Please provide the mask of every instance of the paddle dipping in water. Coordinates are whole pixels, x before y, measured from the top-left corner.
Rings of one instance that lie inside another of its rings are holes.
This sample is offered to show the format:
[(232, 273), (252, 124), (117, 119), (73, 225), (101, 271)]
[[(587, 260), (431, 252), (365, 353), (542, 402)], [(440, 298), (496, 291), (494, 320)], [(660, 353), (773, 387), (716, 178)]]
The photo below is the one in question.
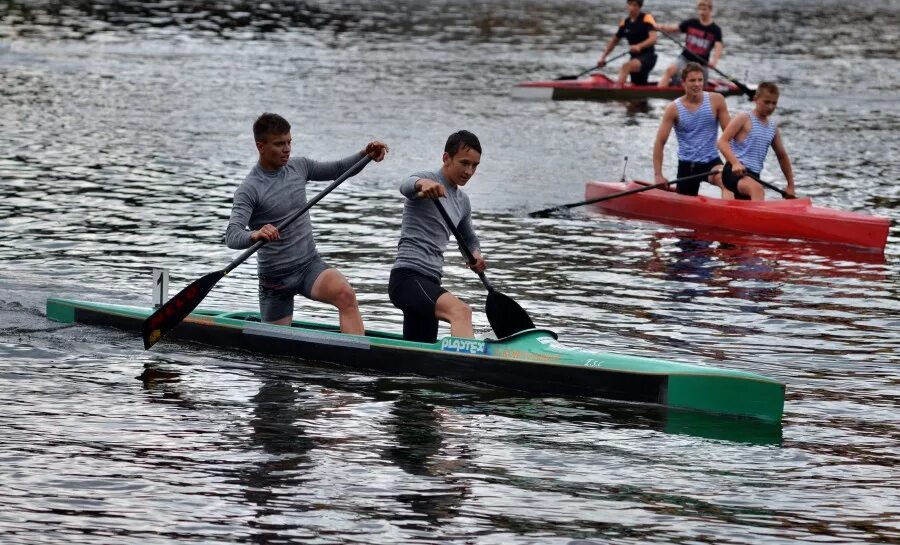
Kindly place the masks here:
[(469, 131), (459, 131), (450, 135), (445, 145), (440, 169), (414, 173), (401, 184), (400, 192), (406, 197), (397, 254), (389, 282), (390, 301), (404, 312), (403, 334), (406, 340), (430, 343), (436, 342), (439, 321), (449, 322), (453, 337), (474, 337), (471, 307), (441, 286), (444, 255), (451, 234), (455, 237), (471, 269), (478, 273), (489, 292), (486, 308), (488, 319), (497, 337), (502, 338), (534, 326), (526, 312), (511, 299), (495, 290), (484, 275), (486, 266), (472, 222), (470, 200), (462, 189), (474, 175), (481, 159), (481, 146), (477, 137)]

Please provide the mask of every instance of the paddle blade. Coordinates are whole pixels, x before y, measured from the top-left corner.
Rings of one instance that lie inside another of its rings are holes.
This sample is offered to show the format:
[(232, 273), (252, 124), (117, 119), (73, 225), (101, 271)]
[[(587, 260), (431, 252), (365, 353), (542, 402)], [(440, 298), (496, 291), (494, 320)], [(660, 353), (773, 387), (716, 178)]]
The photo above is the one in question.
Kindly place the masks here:
[(219, 280), (226, 274), (221, 270), (206, 275), (195, 281), (186, 287), (159, 308), (143, 322), (142, 329), (144, 348), (149, 349), (167, 333), (187, 317), (200, 303)]
[(544, 218), (549, 217), (554, 214), (562, 211), (567, 208), (563, 205), (562, 206), (558, 206), (544, 209), (528, 213), (530, 217), (540, 218)]
[(748, 99), (752, 101), (755, 97), (755, 90), (751, 89), (746, 85), (740, 82), (733, 80), (731, 80), (743, 93), (747, 95)]
[(564, 76), (557, 77), (556, 80), (557, 81), (571, 80), (575, 80), (579, 79), (579, 75), (562, 75)]
[(488, 293), (486, 304), (486, 312), (490, 325), (499, 339), (505, 338), (521, 331), (535, 328), (535, 325), (525, 310), (517, 303), (509, 297), (499, 292), (493, 290)]

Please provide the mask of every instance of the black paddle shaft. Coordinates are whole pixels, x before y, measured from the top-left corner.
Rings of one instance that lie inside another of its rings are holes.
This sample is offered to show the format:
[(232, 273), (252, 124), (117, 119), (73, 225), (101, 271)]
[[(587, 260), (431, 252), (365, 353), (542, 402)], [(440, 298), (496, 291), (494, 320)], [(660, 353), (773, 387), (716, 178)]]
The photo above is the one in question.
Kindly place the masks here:
[(604, 201), (662, 187), (680, 182), (714, 174), (716, 171), (712, 170), (706, 172), (695, 174), (672, 180), (642, 187), (623, 191), (574, 203), (565, 204), (528, 213), (532, 217), (547, 217), (552, 213), (557, 211)]
[(755, 91), (750, 88), (736, 79), (724, 73), (714, 66), (710, 66), (708, 62), (686, 48), (680, 41), (664, 31), (657, 29), (665, 36), (681, 47), (683, 51), (687, 51), (695, 61), (702, 65), (710, 68), (725, 78), (733, 83), (745, 94), (752, 100), (755, 95)]
[[(567, 80), (576, 80), (589, 73), (601, 68), (600, 66), (596, 65), (588, 68), (576, 75), (567, 75), (558, 77), (556, 81)], [(608, 63), (618, 59), (630, 53), (627, 50), (607, 60), (606, 63), (608, 66)]]
[[(491, 327), (499, 339), (508, 337), (520, 332), (536, 328), (527, 312), (510, 297), (495, 290), (482, 271), (477, 274), (488, 291), (485, 309)], [(474, 264), (477, 260), (464, 242), (457, 228), (438, 199), (434, 199), (433, 202), (456, 239), (460, 249), (470, 264)]]
[[(433, 202), (457, 241), (459, 248), (466, 258), (469, 264), (472, 265), (477, 261), (474, 255), (465, 243), (456, 226), (443, 206), (438, 199), (434, 199)], [(485, 287), (490, 292), (496, 291), (483, 272), (479, 272), (478, 275)]]
[[(348, 178), (363, 168), (370, 162), (372, 158), (366, 155), (324, 189), (308, 201), (306, 205), (283, 220), (276, 228), (279, 232), (305, 213), (334, 189)], [(261, 239), (243, 252), (224, 269), (222, 273), (227, 274), (251, 256), (268, 241)]]

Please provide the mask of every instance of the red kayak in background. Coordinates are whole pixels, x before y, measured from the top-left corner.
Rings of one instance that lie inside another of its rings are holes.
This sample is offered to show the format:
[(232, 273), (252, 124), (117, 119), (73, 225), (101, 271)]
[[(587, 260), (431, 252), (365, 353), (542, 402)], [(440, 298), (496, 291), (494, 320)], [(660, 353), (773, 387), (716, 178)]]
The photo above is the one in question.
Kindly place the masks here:
[[(644, 85), (636, 85), (627, 83), (620, 87), (615, 80), (603, 74), (594, 74), (589, 77), (582, 79), (531, 81), (517, 84), (512, 91), (512, 98), (539, 100), (636, 100), (654, 98), (674, 99), (684, 94), (684, 87), (678, 86), (658, 87), (654, 81)], [(729, 81), (710, 79), (704, 90), (725, 95), (740, 95), (743, 91), (735, 84)]]
[[(758, 201), (726, 200), (701, 195), (693, 197), (659, 189), (654, 189), (595, 203), (598, 207), (624, 214), (669, 223), (693, 225), (773, 237), (792, 238), (851, 245), (884, 251), (890, 226), (890, 219), (857, 212), (814, 206), (809, 198)], [(633, 182), (629, 183), (592, 181), (586, 184), (585, 196), (587, 200), (646, 186), (646, 183)]]

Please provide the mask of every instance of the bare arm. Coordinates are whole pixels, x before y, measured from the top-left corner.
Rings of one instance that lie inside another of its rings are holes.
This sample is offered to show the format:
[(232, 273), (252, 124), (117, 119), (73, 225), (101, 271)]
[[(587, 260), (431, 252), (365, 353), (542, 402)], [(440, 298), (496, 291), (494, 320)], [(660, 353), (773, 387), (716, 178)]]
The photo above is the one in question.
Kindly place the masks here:
[(674, 125), (677, 120), (677, 108), (673, 102), (667, 106), (657, 132), (653, 150), (653, 164), (655, 183), (661, 183), (667, 181), (663, 174), (662, 170), (664, 158), (664, 149), (668, 138)]
[(712, 103), (714, 113), (720, 125), (720, 129), (724, 132), (731, 120), (726, 101), (722, 95), (717, 93), (710, 93), (710, 99)]
[(791, 162), (783, 143), (780, 133), (780, 129), (776, 129), (776, 133), (772, 143), (772, 147), (775, 152), (778, 162), (787, 182), (787, 186), (786, 191), (791, 194), (795, 194), (794, 183), (794, 179)]
[(710, 60), (708, 64), (709, 66), (714, 68), (717, 66), (723, 52), (723, 42), (719, 41), (715, 43)]
[(736, 139), (742, 134), (749, 130), (746, 126), (751, 124), (749, 115), (745, 113), (741, 113), (729, 122), (717, 142), (718, 147), (725, 158), (726, 162), (731, 163), (732, 169), (736, 174), (740, 174), (744, 172), (745, 168), (735, 155), (730, 143), (731, 139)]
[(620, 40), (619, 35), (614, 35), (610, 40), (607, 45), (601, 57), (598, 62), (598, 66), (604, 66), (608, 55), (616, 46)]
[(668, 32), (672, 33), (681, 31), (679, 25), (657, 25), (657, 29), (664, 32)]

